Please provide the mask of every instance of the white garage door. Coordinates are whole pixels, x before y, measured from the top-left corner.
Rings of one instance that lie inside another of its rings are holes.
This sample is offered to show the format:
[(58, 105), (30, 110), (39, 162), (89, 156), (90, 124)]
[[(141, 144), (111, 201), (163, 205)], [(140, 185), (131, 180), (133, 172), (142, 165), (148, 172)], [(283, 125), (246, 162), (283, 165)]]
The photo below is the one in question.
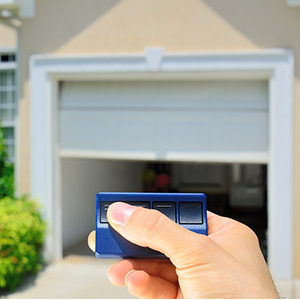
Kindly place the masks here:
[(133, 159), (141, 159), (215, 161), (233, 162), (238, 161), (267, 162), (268, 158), (268, 81), (201, 81), (197, 80), (181, 81), (172, 80), (168, 81), (137, 81), (101, 81), (81, 82), (75, 81), (63, 82), (61, 86), (60, 109), (60, 140), (62, 155), (78, 157), (92, 156), (102, 158)]

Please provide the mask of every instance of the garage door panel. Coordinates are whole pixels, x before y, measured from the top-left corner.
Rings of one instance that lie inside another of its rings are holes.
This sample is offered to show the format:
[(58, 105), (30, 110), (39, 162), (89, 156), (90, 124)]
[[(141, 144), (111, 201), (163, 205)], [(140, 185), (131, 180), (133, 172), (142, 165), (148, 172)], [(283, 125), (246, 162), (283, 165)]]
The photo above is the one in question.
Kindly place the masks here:
[(266, 113), (226, 112), (222, 113), (218, 112), (182, 112), (132, 112), (126, 116), (123, 111), (112, 112), (102, 111), (84, 111), (78, 117), (78, 112), (63, 112), (61, 115), (64, 120), (61, 124), (61, 145), (63, 150), (121, 151), (154, 151), (161, 158), (162, 153), (187, 150), (200, 151), (226, 151), (267, 151), (268, 144), (267, 117)]
[[(60, 140), (61, 148), (64, 153), (75, 153), (82, 157), (88, 152), (98, 153), (98, 157), (113, 157), (121, 159), (133, 159), (139, 157), (164, 160), (177, 155), (187, 158), (192, 154), (201, 160), (201, 153), (205, 156), (211, 152), (220, 157), (224, 154), (231, 153), (231, 157), (245, 153), (258, 154), (266, 159), (268, 151), (268, 95), (265, 82), (253, 81), (248, 82), (227, 81), (221, 82), (179, 81), (173, 82), (169, 81), (119, 82), (88, 82), (79, 84), (67, 83), (63, 84), (60, 112)], [(88, 104), (84, 109), (79, 107), (84, 103)]]
[(129, 114), (122, 112), (116, 112), (111, 114), (110, 122), (113, 129), (112, 132), (113, 139), (111, 147), (116, 149), (123, 150), (121, 149), (132, 150), (136, 149), (140, 150), (147, 149), (152, 149), (155, 145), (155, 127), (157, 123), (155, 118), (150, 114), (146, 112), (132, 112)]
[(90, 111), (60, 111), (60, 145), (62, 149), (81, 149), (85, 148), (100, 149), (105, 147), (105, 134), (108, 125), (106, 119), (106, 115), (100, 115), (96, 112)]
[(209, 119), (213, 122), (217, 122), (217, 125), (213, 127), (211, 142), (211, 149), (209, 150), (216, 151), (220, 150), (223, 151), (245, 151), (268, 151), (268, 114), (265, 112), (231, 112), (227, 113), (215, 113), (213, 118)]
[(241, 109), (245, 110), (248, 109), (268, 110), (268, 81), (244, 81), (240, 80), (232, 81), (187, 81), (183, 80), (179, 81), (144, 81), (134, 80), (132, 81), (116, 81), (66, 82), (62, 84), (60, 107), (62, 109), (82, 108), (105, 109), (109, 108), (140, 109)]
[(166, 148), (174, 150), (183, 150), (192, 149), (201, 151), (208, 147), (207, 143), (209, 140), (209, 118), (206, 114), (200, 113), (187, 112), (177, 113), (177, 114), (173, 112), (173, 114), (169, 113), (166, 122), (166, 134), (165, 138), (167, 142), (165, 143), (167, 146)]
[(188, 150), (190, 149), (202, 151), (267, 151), (268, 145), (268, 114), (264, 112), (257, 112), (253, 113), (245, 112), (193, 112), (186, 113), (184, 118), (181, 113), (178, 119), (175, 114), (172, 119), (167, 121), (167, 127), (169, 131), (167, 135), (168, 143), (168, 148), (173, 150)]

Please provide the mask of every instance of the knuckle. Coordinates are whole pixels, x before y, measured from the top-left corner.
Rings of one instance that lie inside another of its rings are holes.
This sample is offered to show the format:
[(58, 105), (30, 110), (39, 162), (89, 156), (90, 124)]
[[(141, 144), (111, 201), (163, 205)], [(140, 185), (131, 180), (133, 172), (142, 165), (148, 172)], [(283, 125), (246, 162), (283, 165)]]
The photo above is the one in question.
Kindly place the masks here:
[(154, 210), (150, 211), (152, 212), (148, 212), (149, 215), (144, 218), (143, 226), (142, 228), (142, 232), (143, 236), (151, 240), (155, 238), (160, 234), (162, 233), (163, 229), (163, 220), (162, 220), (164, 216), (159, 212)]
[(254, 243), (259, 244), (259, 240), (258, 237), (254, 231), (248, 227), (247, 228), (248, 230), (247, 235), (249, 236), (249, 240), (250, 238), (252, 242), (253, 240), (253, 243), (256, 242)]
[(244, 224), (237, 222), (236, 223), (236, 229), (244, 239), (253, 244), (259, 245), (259, 240), (256, 234), (251, 228)]

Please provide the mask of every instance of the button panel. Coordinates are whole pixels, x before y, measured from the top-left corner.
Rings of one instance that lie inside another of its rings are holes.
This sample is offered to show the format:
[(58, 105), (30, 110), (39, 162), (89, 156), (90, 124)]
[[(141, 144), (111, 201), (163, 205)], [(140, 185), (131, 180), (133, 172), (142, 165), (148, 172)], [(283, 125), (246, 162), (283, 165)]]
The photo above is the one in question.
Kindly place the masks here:
[(174, 202), (153, 202), (153, 209), (155, 209), (159, 211), (165, 215), (173, 221), (176, 222), (176, 203)]
[(180, 202), (179, 205), (179, 223), (182, 224), (203, 224), (203, 220), (202, 203), (200, 202)]
[[(180, 224), (203, 224), (203, 219), (202, 202), (178, 202), (179, 206), (178, 219)], [(175, 222), (177, 222), (176, 211), (176, 202), (153, 202), (153, 208), (159, 211)], [(107, 216), (107, 211), (109, 206), (116, 201), (102, 201), (101, 204), (100, 223), (108, 223)], [(119, 200), (123, 202), (139, 207), (150, 208), (150, 202), (142, 201), (125, 201)]]

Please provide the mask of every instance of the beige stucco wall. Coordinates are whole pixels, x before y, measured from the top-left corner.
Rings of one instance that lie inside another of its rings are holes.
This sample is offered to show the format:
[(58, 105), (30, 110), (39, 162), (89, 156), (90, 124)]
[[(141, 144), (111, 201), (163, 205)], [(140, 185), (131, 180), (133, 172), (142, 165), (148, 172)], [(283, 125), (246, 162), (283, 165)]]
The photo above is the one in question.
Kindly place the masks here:
[(300, 279), (300, 220), (298, 216), (300, 212), (300, 185), (296, 185), (300, 178), (300, 117), (300, 86), (300, 39), (299, 35), (300, 21), (300, 8), (288, 8), (285, 0), (153, 0), (36, 0), (36, 15), (34, 19), (24, 20), (20, 31), (21, 67), (20, 125), (21, 134), (20, 143), (20, 192), (30, 192), (29, 165), (30, 167), (29, 119), (30, 97), (28, 71), (28, 60), (30, 55), (36, 53), (54, 53), (61, 54), (143, 52), (145, 47), (164, 47), (166, 52), (203, 51), (250, 50), (264, 48), (290, 48), (294, 50), (296, 60), (295, 81), (295, 92), (294, 173), (295, 177), (294, 200), (294, 238), (294, 276)]
[(0, 21), (0, 48), (12, 47), (16, 47), (17, 41), (17, 36), (16, 31), (11, 27), (6, 26), (8, 25), (2, 24)]

